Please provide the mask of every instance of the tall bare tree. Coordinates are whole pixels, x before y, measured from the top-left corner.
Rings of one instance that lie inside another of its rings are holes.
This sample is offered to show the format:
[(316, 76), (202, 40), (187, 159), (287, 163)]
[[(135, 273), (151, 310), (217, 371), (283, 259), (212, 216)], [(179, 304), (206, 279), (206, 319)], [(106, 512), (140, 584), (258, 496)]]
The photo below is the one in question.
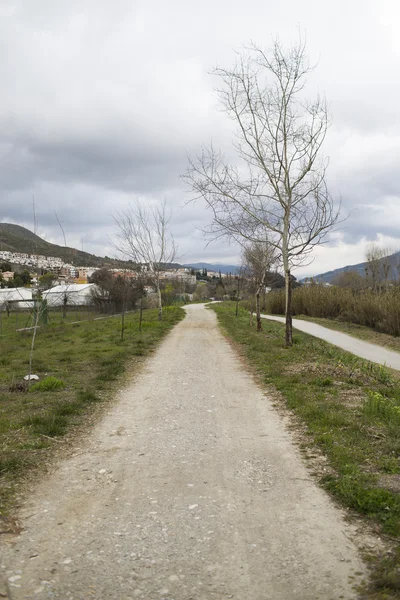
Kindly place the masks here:
[(167, 264), (175, 261), (177, 256), (177, 248), (170, 230), (170, 223), (171, 215), (168, 211), (165, 201), (152, 207), (145, 207), (138, 200), (130, 205), (126, 210), (118, 212), (114, 219), (118, 227), (117, 238), (113, 245), (115, 249), (135, 262), (148, 268), (149, 279), (154, 283), (158, 296), (158, 308), (159, 320), (162, 320), (162, 302), (160, 276)]
[(307, 76), (311, 69), (307, 58), (305, 45), (301, 40), (294, 46), (286, 50), (277, 40), (268, 53), (253, 44), (239, 56), (234, 69), (217, 68), (214, 72), (223, 83), (218, 92), (223, 108), (236, 124), (236, 140), (234, 144), (238, 157), (238, 164), (232, 165), (226, 162), (223, 155), (213, 147), (203, 148), (200, 155), (191, 160), (186, 176), (196, 198), (203, 198), (212, 212), (213, 221), (208, 232), (214, 237), (225, 236), (240, 242), (261, 242), (267, 238), (277, 250), (283, 265), (286, 285), (286, 345), (292, 345), (291, 292), (291, 268), (304, 263), (314, 246), (321, 243), (325, 235), (338, 219), (338, 214), (328, 190), (325, 175), (327, 165), (319, 155), (328, 128), (328, 115), (325, 101), (318, 97), (312, 102), (305, 101), (304, 90)]
[(243, 252), (243, 260), (246, 274), (251, 280), (253, 285), (255, 300), (256, 312), (257, 332), (262, 330), (260, 302), (261, 293), (265, 290), (265, 284), (267, 272), (271, 271), (272, 267), (276, 261), (276, 249), (266, 241), (264, 242), (251, 242), (246, 245)]
[(382, 287), (387, 290), (388, 289), (390, 276), (392, 269), (391, 255), (394, 253), (390, 248), (380, 248), (376, 243), (372, 242), (367, 245), (365, 253), (366, 262), (365, 269), (366, 277), (373, 290), (377, 292), (382, 290)]

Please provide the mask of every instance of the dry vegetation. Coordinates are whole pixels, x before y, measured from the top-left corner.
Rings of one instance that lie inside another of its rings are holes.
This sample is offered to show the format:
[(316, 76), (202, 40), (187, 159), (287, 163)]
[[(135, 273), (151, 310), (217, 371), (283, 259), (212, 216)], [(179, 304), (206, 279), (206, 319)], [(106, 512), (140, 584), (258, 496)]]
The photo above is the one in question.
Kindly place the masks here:
[[(355, 291), (334, 286), (328, 287), (321, 285), (315, 284), (296, 288), (293, 292), (293, 316), (302, 315), (321, 318), (336, 319), (372, 328), (377, 331), (395, 336), (400, 336), (400, 288), (394, 286), (386, 290), (377, 292), (370, 289)], [(285, 306), (285, 298), (283, 290), (276, 290), (267, 295), (266, 299), (265, 310), (271, 314), (284, 314)]]

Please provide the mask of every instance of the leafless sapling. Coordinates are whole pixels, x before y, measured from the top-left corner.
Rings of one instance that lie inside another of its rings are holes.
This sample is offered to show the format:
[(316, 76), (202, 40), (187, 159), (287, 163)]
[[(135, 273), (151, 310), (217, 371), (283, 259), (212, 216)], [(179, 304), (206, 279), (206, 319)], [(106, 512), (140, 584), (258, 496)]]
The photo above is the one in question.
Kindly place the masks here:
[(246, 245), (243, 252), (243, 260), (248, 278), (252, 280), (255, 300), (256, 313), (257, 331), (262, 331), (260, 303), (260, 298), (261, 294), (265, 289), (265, 283), (267, 274), (276, 262), (276, 249), (266, 241), (264, 242), (251, 242)]
[(177, 248), (170, 230), (170, 221), (171, 217), (165, 201), (151, 207), (146, 207), (139, 200), (132, 202), (128, 208), (116, 214), (115, 219), (118, 228), (117, 237), (113, 244), (114, 248), (119, 252), (128, 257), (136, 263), (148, 269), (148, 277), (153, 283), (156, 288), (158, 297), (158, 312), (159, 320), (162, 320), (162, 301), (160, 279), (161, 272), (165, 269), (168, 264), (175, 261), (177, 254)]

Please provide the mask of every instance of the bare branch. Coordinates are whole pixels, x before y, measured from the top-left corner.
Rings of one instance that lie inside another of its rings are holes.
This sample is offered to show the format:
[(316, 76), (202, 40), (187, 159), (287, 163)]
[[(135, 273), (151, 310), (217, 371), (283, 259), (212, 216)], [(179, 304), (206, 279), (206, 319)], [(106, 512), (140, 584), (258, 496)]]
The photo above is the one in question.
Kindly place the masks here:
[(59, 226), (62, 232), (64, 240), (64, 246), (67, 247), (66, 237), (64, 229), (60, 221), (56, 211), (54, 209), (54, 213)]

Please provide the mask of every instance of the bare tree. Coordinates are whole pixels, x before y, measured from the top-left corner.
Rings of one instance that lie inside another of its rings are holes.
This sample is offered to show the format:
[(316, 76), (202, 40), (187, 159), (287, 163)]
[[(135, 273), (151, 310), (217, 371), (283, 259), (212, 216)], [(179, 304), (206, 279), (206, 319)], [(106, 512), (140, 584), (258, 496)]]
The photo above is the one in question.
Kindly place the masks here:
[(335, 285), (342, 288), (350, 289), (354, 292), (359, 292), (366, 288), (366, 278), (364, 277), (358, 272), (354, 270), (349, 270), (341, 273), (334, 278), (332, 282)]
[(177, 256), (177, 248), (170, 230), (170, 223), (171, 215), (167, 210), (167, 206), (165, 201), (151, 208), (145, 207), (138, 201), (131, 203), (128, 209), (120, 212), (114, 217), (118, 227), (117, 240), (112, 243), (115, 249), (138, 264), (146, 266), (149, 278), (155, 285), (158, 297), (158, 308), (159, 320), (162, 320), (162, 299), (160, 281), (160, 276), (166, 265), (174, 261)]
[(293, 47), (285, 50), (277, 40), (268, 53), (253, 44), (240, 55), (233, 69), (217, 68), (214, 72), (224, 84), (218, 92), (224, 110), (237, 125), (235, 146), (239, 161), (237, 165), (226, 164), (223, 154), (212, 147), (202, 149), (202, 153), (190, 162), (186, 177), (197, 198), (203, 198), (212, 212), (213, 221), (208, 232), (214, 237), (226, 236), (242, 244), (248, 242), (261, 242), (266, 239), (277, 249), (284, 268), (286, 295), (285, 309), (286, 321), (286, 345), (292, 345), (291, 292), (291, 268), (304, 263), (314, 246), (321, 243), (325, 235), (338, 219), (338, 214), (328, 190), (325, 177), (327, 164), (319, 156), (328, 126), (328, 115), (325, 101), (318, 97), (312, 102), (305, 101), (303, 92), (308, 74), (311, 70), (306, 54), (305, 44), (301, 40)]
[(257, 331), (262, 331), (260, 304), (260, 295), (265, 289), (265, 284), (267, 273), (272, 267), (276, 261), (276, 249), (266, 241), (264, 242), (251, 242), (245, 246), (243, 254), (243, 262), (245, 266), (246, 273), (253, 283), (256, 309)]
[(366, 277), (374, 291), (379, 292), (382, 288), (382, 282), (385, 289), (388, 289), (390, 274), (392, 270), (392, 264), (390, 258), (393, 253), (393, 251), (388, 248), (381, 248), (375, 243), (373, 242), (367, 245), (365, 254), (366, 262), (365, 269)]

